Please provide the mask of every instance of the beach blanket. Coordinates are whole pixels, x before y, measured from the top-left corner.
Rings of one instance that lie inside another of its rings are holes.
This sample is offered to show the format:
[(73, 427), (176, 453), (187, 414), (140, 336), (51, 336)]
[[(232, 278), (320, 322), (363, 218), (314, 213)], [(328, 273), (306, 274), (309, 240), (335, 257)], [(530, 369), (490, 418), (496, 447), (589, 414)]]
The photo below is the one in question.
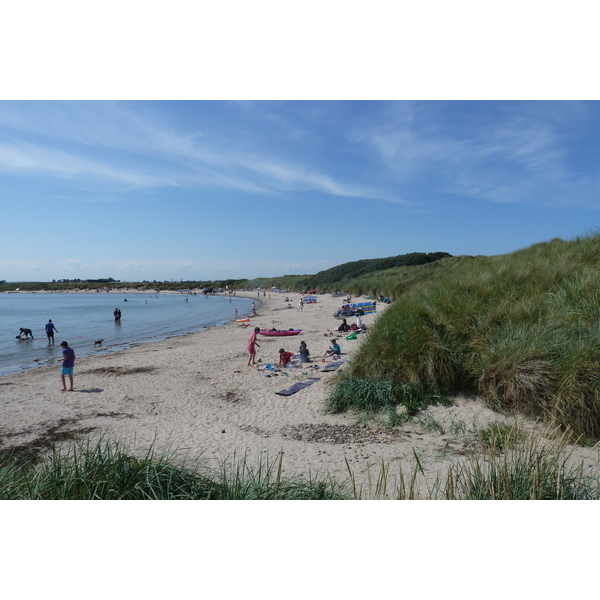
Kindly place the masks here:
[(325, 372), (335, 371), (340, 365), (341, 367), (342, 362), (335, 362), (328, 365), (320, 371)]
[(301, 382), (296, 383), (289, 388), (274, 393), (284, 396), (289, 396), (311, 385), (320, 379), (318, 378), (309, 378), (308, 380)]

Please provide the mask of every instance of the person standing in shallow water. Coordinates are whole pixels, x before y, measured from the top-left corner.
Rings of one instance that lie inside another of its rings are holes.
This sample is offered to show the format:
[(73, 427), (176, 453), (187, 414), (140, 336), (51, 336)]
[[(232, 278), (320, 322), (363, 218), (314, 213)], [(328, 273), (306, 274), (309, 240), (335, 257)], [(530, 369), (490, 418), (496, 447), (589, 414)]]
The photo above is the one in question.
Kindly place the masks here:
[(49, 319), (49, 322), (45, 325), (45, 329), (47, 336), (49, 344), (54, 344), (54, 332), (55, 330), (58, 334), (58, 331), (52, 321), (52, 319)]
[(61, 378), (63, 387), (61, 391), (67, 391), (66, 382), (66, 377), (69, 376), (70, 387), (68, 391), (74, 391), (73, 384), (73, 374), (75, 359), (75, 354), (66, 341), (62, 341), (61, 343), (63, 358), (58, 360), (64, 364), (62, 364), (61, 373)]
[(256, 340), (257, 336), (261, 328), (255, 327), (250, 337), (247, 345), (247, 349), (249, 353), (248, 366), (256, 364), (255, 361), (256, 351), (256, 347), (261, 347)]

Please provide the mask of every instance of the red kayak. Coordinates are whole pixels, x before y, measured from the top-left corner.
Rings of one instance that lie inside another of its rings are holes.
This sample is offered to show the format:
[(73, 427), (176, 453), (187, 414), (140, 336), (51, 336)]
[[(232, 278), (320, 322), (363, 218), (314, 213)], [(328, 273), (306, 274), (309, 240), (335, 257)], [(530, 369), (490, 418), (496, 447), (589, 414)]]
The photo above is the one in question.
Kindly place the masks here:
[(298, 335), (303, 329), (291, 329), (289, 330), (278, 330), (274, 331), (270, 330), (262, 330), (258, 333), (265, 336), (289, 336)]

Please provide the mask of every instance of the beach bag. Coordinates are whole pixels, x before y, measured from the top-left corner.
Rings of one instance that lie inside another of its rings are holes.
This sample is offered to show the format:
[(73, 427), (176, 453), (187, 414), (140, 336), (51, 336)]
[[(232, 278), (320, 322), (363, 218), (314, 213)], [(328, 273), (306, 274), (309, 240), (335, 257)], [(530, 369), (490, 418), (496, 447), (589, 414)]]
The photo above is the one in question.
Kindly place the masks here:
[(353, 340), (357, 339), (357, 335), (356, 332), (354, 332), (344, 338), (347, 340)]

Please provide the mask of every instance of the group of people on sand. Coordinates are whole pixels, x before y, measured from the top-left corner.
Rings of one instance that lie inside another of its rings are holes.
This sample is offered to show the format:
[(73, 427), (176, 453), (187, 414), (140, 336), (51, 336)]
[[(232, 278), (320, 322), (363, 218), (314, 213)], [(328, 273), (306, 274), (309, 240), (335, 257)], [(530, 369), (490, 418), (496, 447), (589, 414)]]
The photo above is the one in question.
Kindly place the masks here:
[(343, 319), (341, 324), (337, 329), (338, 332), (348, 332), (352, 330), (361, 330), (365, 329), (361, 316), (357, 315), (355, 324), (349, 325), (346, 318)]
[[(279, 348), (279, 358), (278, 367), (285, 367), (290, 363), (292, 359), (298, 357), (301, 363), (306, 363), (311, 362), (310, 356), (310, 352), (305, 341), (301, 341), (297, 354), (287, 351), (283, 348)], [(256, 364), (256, 347), (261, 348), (256, 338), (260, 332), (260, 328), (256, 326), (250, 336), (247, 346), (249, 356), (248, 361), (248, 366), (252, 366)], [(330, 341), (330, 348), (322, 355), (322, 360), (328, 358), (337, 359), (341, 354), (341, 349), (336, 339)]]

